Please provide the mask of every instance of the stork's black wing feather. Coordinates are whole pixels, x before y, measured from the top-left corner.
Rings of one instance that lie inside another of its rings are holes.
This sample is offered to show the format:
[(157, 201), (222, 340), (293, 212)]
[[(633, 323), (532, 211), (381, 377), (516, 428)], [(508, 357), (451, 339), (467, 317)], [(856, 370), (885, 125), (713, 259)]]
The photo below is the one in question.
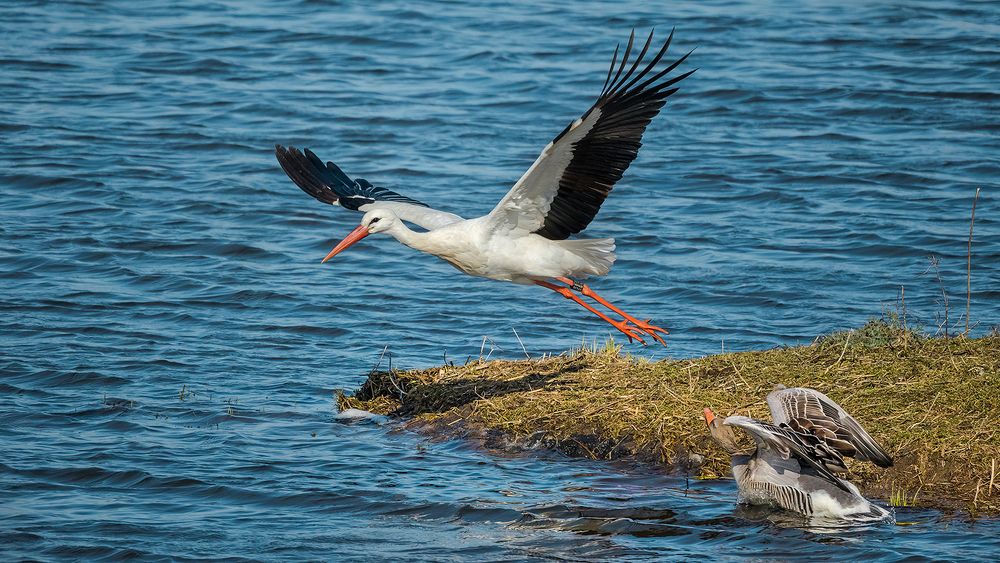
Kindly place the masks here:
[[(647, 126), (677, 89), (670, 87), (694, 73), (696, 69), (662, 81), (667, 74), (687, 59), (689, 52), (663, 69), (649, 77), (667, 51), (673, 36), (672, 30), (665, 43), (641, 71), (636, 72), (649, 49), (653, 36), (652, 32), (630, 67), (624, 71), (634, 44), (634, 31), (616, 72), (617, 48), (614, 55), (602, 93), (591, 109), (580, 119), (583, 123), (595, 111), (599, 111), (599, 117), (583, 138), (576, 141), (572, 149), (572, 157), (558, 181), (558, 190), (552, 200), (542, 226), (534, 232), (549, 239), (561, 240), (581, 231), (593, 220), (607, 196), (635, 158), (641, 145), (641, 138)], [(575, 125), (570, 125), (552, 143), (557, 144)]]
[(375, 186), (363, 178), (352, 179), (332, 162), (323, 163), (313, 152), (306, 148), (303, 153), (294, 147), (285, 148), (280, 145), (275, 145), (275, 155), (280, 165), (291, 180), (305, 192), (320, 201), (333, 205), (339, 205), (348, 209), (357, 210), (362, 206), (380, 201), (399, 202), (428, 207), (423, 203), (402, 195), (383, 187)]

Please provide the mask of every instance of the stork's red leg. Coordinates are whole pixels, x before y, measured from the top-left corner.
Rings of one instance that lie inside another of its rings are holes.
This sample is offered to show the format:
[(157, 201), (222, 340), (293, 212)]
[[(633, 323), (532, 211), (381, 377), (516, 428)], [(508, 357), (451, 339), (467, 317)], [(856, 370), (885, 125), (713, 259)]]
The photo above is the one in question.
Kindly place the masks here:
[(666, 346), (666, 342), (657, 332), (669, 335), (668, 331), (660, 327), (648, 324), (648, 321), (641, 321), (626, 313), (610, 303), (594, 292), (586, 284), (580, 284), (569, 278), (563, 277), (557, 278), (557, 280), (561, 281), (578, 290), (584, 295), (590, 297), (612, 311), (620, 315), (627, 321), (631, 322), (640, 330), (647, 333), (660, 343)]
[(554, 291), (576, 302), (616, 328), (627, 336), (630, 342), (634, 339), (645, 345), (645, 341), (639, 335), (635, 330), (635, 327), (629, 326), (627, 321), (616, 321), (596, 309), (584, 301), (572, 291), (571, 287), (564, 287), (544, 281), (534, 280), (536, 284)]

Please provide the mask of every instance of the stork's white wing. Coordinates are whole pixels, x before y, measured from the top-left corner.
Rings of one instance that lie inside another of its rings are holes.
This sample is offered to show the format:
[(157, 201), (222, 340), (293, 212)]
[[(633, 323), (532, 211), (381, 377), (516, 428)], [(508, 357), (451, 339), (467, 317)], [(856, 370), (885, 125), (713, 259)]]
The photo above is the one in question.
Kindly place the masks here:
[(618, 50), (616, 49), (601, 95), (587, 113), (572, 123), (547, 146), (536, 160), (489, 215), (494, 230), (535, 233), (553, 240), (561, 240), (581, 231), (593, 220), (606, 197), (636, 156), (646, 127), (677, 89), (669, 87), (690, 75), (694, 70), (666, 80), (660, 80), (686, 59), (689, 53), (647, 78), (665, 54), (673, 36), (672, 32), (663, 46), (641, 71), (636, 71), (649, 49), (653, 36), (652, 32), (641, 51), (626, 71), (634, 41), (634, 32), (630, 38), (624, 54), (616, 69)]

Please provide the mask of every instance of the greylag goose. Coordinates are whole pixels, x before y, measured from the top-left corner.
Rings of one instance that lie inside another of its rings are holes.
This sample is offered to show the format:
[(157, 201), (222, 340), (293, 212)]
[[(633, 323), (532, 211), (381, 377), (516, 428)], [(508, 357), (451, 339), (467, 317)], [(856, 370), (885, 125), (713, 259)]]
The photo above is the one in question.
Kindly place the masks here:
[[(884, 449), (839, 405), (821, 392), (806, 388), (786, 388), (780, 385), (766, 397), (774, 423), (770, 423), (743, 416), (730, 416), (722, 420), (709, 408), (704, 408), (704, 417), (714, 440), (732, 456), (732, 471), (738, 487), (741, 503), (773, 505), (811, 517), (881, 519), (890, 515), (888, 511), (863, 497), (855, 485), (840, 478), (836, 474), (847, 472), (844, 456), (872, 462), (881, 467), (889, 467), (894, 462)], [(751, 450), (740, 449), (733, 428), (741, 429), (753, 438), (756, 447)]]

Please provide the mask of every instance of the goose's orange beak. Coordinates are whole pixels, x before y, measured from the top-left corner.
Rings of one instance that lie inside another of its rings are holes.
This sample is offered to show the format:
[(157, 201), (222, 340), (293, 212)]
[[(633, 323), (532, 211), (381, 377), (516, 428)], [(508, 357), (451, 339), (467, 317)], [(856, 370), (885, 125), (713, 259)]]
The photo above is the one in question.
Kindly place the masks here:
[(359, 225), (346, 237), (338, 244), (333, 249), (320, 263), (324, 263), (342, 251), (356, 243), (370, 234), (368, 228), (363, 225)]
[(713, 411), (709, 408), (704, 408), (704, 417), (707, 424), (711, 425), (712, 422), (716, 417)]

